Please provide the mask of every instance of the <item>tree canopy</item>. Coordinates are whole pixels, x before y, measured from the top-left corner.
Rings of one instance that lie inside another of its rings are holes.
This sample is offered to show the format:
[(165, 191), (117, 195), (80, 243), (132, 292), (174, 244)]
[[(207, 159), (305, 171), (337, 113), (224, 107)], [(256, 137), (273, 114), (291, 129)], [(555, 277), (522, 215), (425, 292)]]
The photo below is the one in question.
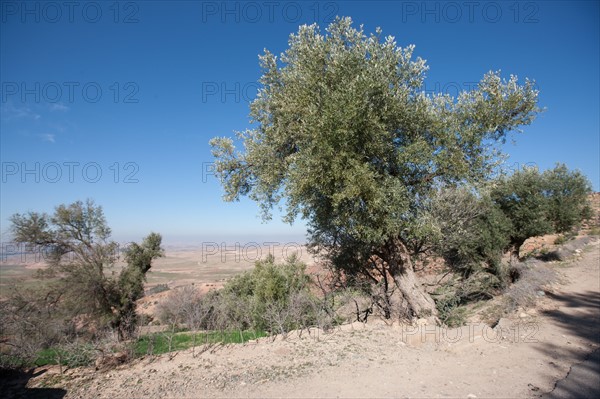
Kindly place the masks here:
[[(498, 159), (497, 143), (503, 141), (509, 131), (531, 123), (539, 111), (537, 104), (538, 93), (530, 80), (520, 85), (515, 75), (506, 80), (497, 72), (486, 73), (475, 90), (465, 91), (455, 98), (446, 94), (426, 94), (423, 87), (428, 67), (422, 58), (413, 59), (414, 46), (399, 47), (393, 37), (383, 37), (380, 28), (371, 36), (354, 27), (350, 18), (337, 18), (322, 35), (317, 24), (300, 26), (298, 33), (290, 36), (288, 48), (279, 58), (267, 50), (259, 57), (263, 73), (260, 82), (262, 86), (250, 107), (250, 117), (256, 128), (236, 133), (245, 149), (237, 152), (232, 138), (222, 137), (211, 140), (216, 160), (216, 170), (225, 190), (225, 199), (231, 201), (246, 195), (260, 204), (264, 219), (269, 219), (271, 209), (285, 199), (286, 221), (291, 222), (298, 217), (304, 218), (309, 224), (309, 242), (314, 249), (328, 253), (332, 262), (352, 274), (364, 274), (375, 280), (391, 276), (407, 302), (412, 316), (436, 313), (432, 302), (415, 283), (406, 243), (419, 226), (418, 215), (433, 190), (441, 185), (481, 181), (487, 177)], [(372, 270), (381, 265), (379, 273)]]

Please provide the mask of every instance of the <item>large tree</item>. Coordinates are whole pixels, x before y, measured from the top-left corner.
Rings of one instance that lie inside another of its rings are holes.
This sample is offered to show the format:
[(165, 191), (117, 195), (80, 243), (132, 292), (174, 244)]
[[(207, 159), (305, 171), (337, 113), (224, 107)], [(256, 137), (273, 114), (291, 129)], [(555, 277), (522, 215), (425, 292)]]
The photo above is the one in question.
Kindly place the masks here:
[(260, 58), (263, 74), (258, 95), (251, 105), (251, 118), (256, 128), (236, 133), (245, 150), (237, 153), (232, 138), (216, 138), (211, 141), (216, 159), (216, 170), (225, 189), (225, 199), (232, 202), (245, 194), (260, 204), (265, 219), (269, 219), (271, 208), (285, 198), (287, 211), (285, 220), (291, 222), (299, 216), (308, 221), (310, 247), (323, 253), (348, 276), (361, 276), (401, 293), (410, 317), (436, 316), (436, 306), (417, 281), (407, 247), (414, 230), (422, 228), (419, 221), (420, 209), (438, 185), (477, 181), (486, 177), (497, 159), (494, 143), (505, 139), (507, 132), (532, 122), (537, 112), (537, 92), (528, 80), (521, 86), (513, 75), (507, 82), (496, 73), (486, 73), (476, 90), (461, 93), (457, 99), (445, 94), (427, 95), (423, 88), (427, 67), (424, 60), (412, 58), (414, 46), (399, 48), (393, 37), (382, 38), (380, 29), (370, 36), (352, 26), (351, 18), (337, 18), (322, 35), (317, 24), (300, 26), (298, 33), (290, 36), (289, 47), (279, 58), (266, 50)]
[(90, 200), (85, 202), (78, 201), (71, 204), (57, 206), (53, 215), (35, 212), (24, 214), (15, 214), (10, 218), (13, 241), (27, 245), (27, 249), (43, 255), (49, 267), (46, 273), (58, 277), (57, 290), (63, 307), (71, 317), (80, 316), (93, 320), (97, 328), (108, 326), (116, 328), (122, 339), (131, 336), (136, 320), (135, 301), (143, 295), (143, 283), (153, 260), (162, 255), (161, 236), (156, 233), (149, 234), (141, 244), (132, 243), (124, 252), (126, 264), (118, 275), (109, 272), (119, 258), (119, 245), (110, 239), (111, 231), (107, 224), (101, 207)]

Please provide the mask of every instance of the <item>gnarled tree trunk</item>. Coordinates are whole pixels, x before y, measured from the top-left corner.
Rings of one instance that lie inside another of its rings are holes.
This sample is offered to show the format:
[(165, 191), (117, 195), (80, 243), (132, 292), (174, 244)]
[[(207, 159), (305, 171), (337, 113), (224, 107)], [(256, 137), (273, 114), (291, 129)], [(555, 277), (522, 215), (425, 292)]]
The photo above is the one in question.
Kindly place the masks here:
[(438, 312), (434, 301), (430, 295), (423, 289), (419, 283), (411, 264), (411, 267), (404, 267), (401, 273), (394, 275), (394, 282), (402, 294), (414, 316), (418, 318), (437, 318)]
[(409, 254), (409, 252), (404, 243), (397, 239), (394, 239), (387, 243), (382, 254), (384, 256), (383, 260), (387, 263), (390, 275), (392, 276), (396, 286), (406, 301), (413, 317), (420, 318), (429, 318), (437, 321), (438, 312), (434, 300), (423, 288), (419, 282), (414, 270), (414, 266)]

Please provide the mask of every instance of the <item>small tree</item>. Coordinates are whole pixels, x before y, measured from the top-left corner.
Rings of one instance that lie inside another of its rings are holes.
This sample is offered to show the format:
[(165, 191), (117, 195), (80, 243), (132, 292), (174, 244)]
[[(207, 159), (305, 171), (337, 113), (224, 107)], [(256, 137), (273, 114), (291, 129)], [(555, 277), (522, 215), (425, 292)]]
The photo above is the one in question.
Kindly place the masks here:
[(542, 177), (537, 168), (525, 168), (515, 171), (510, 177), (501, 177), (491, 191), (491, 197), (502, 212), (510, 219), (512, 226), (510, 233), (510, 245), (514, 253), (518, 256), (520, 247), (528, 238), (552, 232), (552, 225), (548, 217), (548, 202), (544, 192), (544, 183)]
[(583, 220), (591, 217), (591, 208), (589, 204), (588, 196), (592, 191), (590, 181), (579, 171), (569, 171), (565, 164), (557, 164), (554, 169), (543, 172), (544, 186), (544, 194), (548, 199), (548, 218), (552, 225), (555, 232), (562, 233), (568, 232)]
[(362, 275), (376, 285), (385, 280), (386, 289), (399, 291), (412, 317), (436, 316), (437, 311), (433, 300), (423, 289), (416, 278), (408, 246), (428, 198), (440, 184), (478, 181), (488, 176), (496, 160), (493, 143), (504, 140), (508, 132), (533, 121), (537, 113), (537, 92), (529, 81), (519, 86), (516, 76), (504, 81), (497, 73), (486, 73), (476, 90), (461, 93), (456, 99), (444, 94), (428, 95), (422, 90), (427, 69), (424, 59), (412, 59), (414, 46), (399, 48), (393, 37), (382, 38), (380, 30), (369, 36), (354, 28), (350, 18), (337, 18), (322, 35), (317, 24), (300, 26), (298, 33), (290, 36), (288, 49), (279, 58), (267, 51), (260, 58), (263, 73), (259, 94), (250, 106), (250, 114), (256, 128), (236, 134), (246, 150), (236, 153), (233, 139), (217, 138), (211, 141), (216, 159), (216, 171), (225, 189), (225, 200), (232, 201), (246, 195), (260, 204), (265, 220), (270, 218), (270, 210), (285, 197), (287, 206), (286, 222), (300, 216), (309, 222), (309, 245), (313, 251), (324, 253), (333, 264), (347, 275)]
[(59, 276), (57, 288), (61, 294), (60, 305), (73, 316), (83, 316), (92, 319), (97, 328), (112, 327), (118, 329), (121, 338), (127, 338), (133, 330), (136, 321), (135, 301), (143, 295), (143, 282), (153, 260), (162, 255), (160, 234), (152, 233), (139, 245), (134, 243), (125, 252), (127, 265), (117, 277), (106, 275), (107, 270), (113, 267), (118, 257), (118, 244), (110, 239), (111, 232), (107, 224), (101, 207), (94, 204), (90, 199), (84, 203), (80, 201), (67, 205), (59, 205), (52, 216), (35, 212), (14, 215), (10, 218), (12, 235), (15, 242), (25, 244), (34, 251), (45, 254), (48, 265), (48, 274)]
[(142, 297), (144, 293), (144, 283), (146, 280), (146, 273), (150, 270), (153, 260), (164, 255), (161, 246), (161, 236), (156, 233), (152, 233), (143, 239), (142, 244), (131, 243), (125, 252), (126, 265), (122, 270), (117, 281), (119, 297), (113, 324), (118, 330), (121, 337), (128, 337), (133, 334), (138, 323), (138, 316), (136, 312), (136, 301)]
[(492, 199), (505, 215), (511, 220), (512, 226), (510, 237), (510, 243), (514, 252), (518, 254), (520, 247), (528, 238), (551, 233), (561, 233), (569, 231), (584, 219), (590, 216), (590, 208), (588, 202), (588, 195), (591, 191), (591, 185), (587, 178), (578, 171), (569, 171), (564, 164), (559, 164), (553, 169), (540, 173), (537, 168), (526, 168), (516, 171), (510, 176), (500, 178), (491, 192)]

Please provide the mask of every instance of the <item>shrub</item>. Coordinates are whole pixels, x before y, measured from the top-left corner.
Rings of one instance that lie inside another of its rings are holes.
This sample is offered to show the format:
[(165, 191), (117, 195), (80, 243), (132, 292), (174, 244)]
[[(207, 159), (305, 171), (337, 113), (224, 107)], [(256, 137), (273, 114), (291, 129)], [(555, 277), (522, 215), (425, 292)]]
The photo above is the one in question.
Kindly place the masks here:
[(555, 238), (554, 243), (556, 245), (561, 245), (567, 242), (568, 240), (568, 239), (563, 233)]
[(275, 263), (273, 255), (263, 260), (257, 261), (253, 270), (242, 273), (233, 278), (219, 291), (212, 291), (201, 297), (193, 287), (184, 287), (173, 290), (165, 300), (158, 306), (158, 316), (161, 321), (170, 325), (173, 334), (177, 327), (186, 326), (194, 331), (201, 329), (224, 332), (237, 331), (241, 333), (245, 331), (280, 333), (284, 334), (291, 330), (304, 328), (314, 325), (325, 327), (333, 324), (335, 316), (327, 312), (323, 302), (317, 299), (310, 291), (310, 281), (305, 272), (305, 265), (295, 257), (291, 257), (281, 264)]
[(92, 365), (97, 356), (97, 352), (93, 344), (78, 341), (74, 341), (56, 345), (38, 352), (38, 356), (35, 362), (36, 366), (41, 366), (49, 364), (56, 364), (70, 368)]
[(68, 340), (74, 335), (75, 327), (74, 323), (58, 304), (60, 296), (51, 284), (47, 284), (31, 289), (15, 287), (9, 292), (8, 299), (0, 302), (0, 321), (2, 325), (2, 335), (7, 345), (2, 346), (1, 366), (6, 368), (15, 367), (25, 367), (30, 365), (36, 360), (39, 351)]
[(445, 299), (436, 301), (436, 304), (439, 314), (440, 321), (445, 325), (449, 327), (458, 327), (464, 325), (466, 321), (467, 312), (465, 307), (460, 305), (461, 299), (455, 296), (453, 297), (445, 298)]
[(450, 281), (444, 285), (438, 288), (435, 294), (436, 298), (436, 305), (440, 315), (440, 320), (446, 325), (450, 327), (454, 327), (462, 325), (466, 322), (467, 313), (464, 305), (478, 301), (491, 299), (500, 292), (503, 285), (500, 277), (491, 274), (484, 271), (479, 271), (466, 278), (458, 278)]
[(276, 264), (271, 254), (264, 261), (257, 261), (253, 270), (237, 276), (224, 287), (221, 297), (221, 312), (227, 315), (230, 322), (240, 329), (264, 330), (283, 333), (297, 328), (301, 328), (315, 323), (317, 302), (315, 297), (309, 292), (309, 279), (305, 272), (305, 265), (295, 257), (291, 257), (284, 264)]

